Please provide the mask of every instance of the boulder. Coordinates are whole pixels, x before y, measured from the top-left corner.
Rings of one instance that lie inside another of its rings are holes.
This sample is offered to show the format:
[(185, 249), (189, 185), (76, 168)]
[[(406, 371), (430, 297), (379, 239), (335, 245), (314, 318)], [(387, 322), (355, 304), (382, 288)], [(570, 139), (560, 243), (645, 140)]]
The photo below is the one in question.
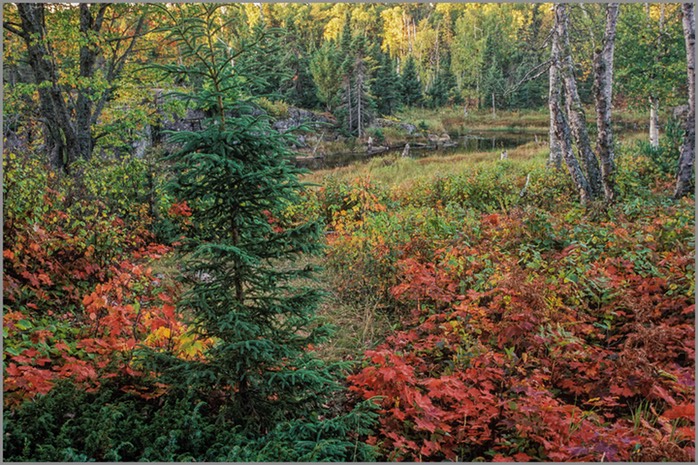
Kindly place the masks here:
[(394, 128), (398, 128), (404, 131), (409, 135), (414, 134), (417, 130), (416, 126), (410, 123), (405, 123), (391, 120), (384, 118), (376, 118), (373, 124), (375, 127), (384, 128), (390, 127)]
[(280, 119), (274, 122), (272, 126), (274, 129), (280, 132), (285, 132), (304, 124), (310, 126), (310, 127), (322, 125), (336, 125), (336, 120), (329, 115), (324, 113), (316, 113), (312, 111), (293, 107), (288, 108), (288, 117), (284, 119)]

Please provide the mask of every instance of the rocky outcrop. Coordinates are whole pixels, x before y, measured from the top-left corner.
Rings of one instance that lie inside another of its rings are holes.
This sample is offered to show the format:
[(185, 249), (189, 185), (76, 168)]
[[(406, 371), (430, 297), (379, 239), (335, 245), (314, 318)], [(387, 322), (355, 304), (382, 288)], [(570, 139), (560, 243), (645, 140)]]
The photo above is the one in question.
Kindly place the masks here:
[(680, 121), (686, 119), (689, 113), (689, 105), (685, 104), (683, 105), (675, 106), (670, 109), (673, 118)]
[(335, 126), (337, 123), (333, 116), (327, 113), (318, 113), (300, 108), (290, 107), (288, 110), (287, 118), (279, 119), (272, 124), (272, 127), (279, 132), (286, 132), (295, 128), (301, 125), (306, 125), (314, 129), (325, 127)]
[(389, 127), (398, 128), (406, 132), (411, 135), (417, 132), (416, 126), (410, 123), (399, 122), (383, 118), (378, 118), (374, 121), (373, 126), (380, 128), (385, 128)]

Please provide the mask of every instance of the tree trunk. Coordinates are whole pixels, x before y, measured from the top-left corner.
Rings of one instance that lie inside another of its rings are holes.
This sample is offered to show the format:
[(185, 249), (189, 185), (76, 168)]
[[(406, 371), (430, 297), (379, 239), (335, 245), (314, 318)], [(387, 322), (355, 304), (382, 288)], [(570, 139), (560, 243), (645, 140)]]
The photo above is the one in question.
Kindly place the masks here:
[(579, 164), (572, 150), (572, 137), (569, 125), (562, 109), (561, 102), (558, 101), (553, 104), (553, 111), (556, 137), (560, 142), (561, 151), (569, 172), (576, 186), (580, 196), (581, 203), (586, 205), (593, 199), (589, 185)]
[[(80, 43), (78, 64), (80, 81), (74, 105), (64, 97), (72, 90), (62, 89), (58, 84), (58, 74), (45, 23), (45, 5), (34, 3), (17, 3), (21, 24), (20, 28), (4, 23), (6, 29), (22, 38), (26, 44), (28, 59), (38, 90), (41, 120), (44, 124), (45, 144), (51, 166), (67, 171), (70, 164), (77, 157), (89, 159), (93, 151), (95, 138), (91, 132), (106, 104), (113, 98), (117, 81), (145, 25), (145, 13), (141, 13), (133, 31), (123, 31), (123, 37), (110, 37), (114, 51), (108, 59), (101, 60), (104, 50), (100, 48), (97, 39), (102, 29), (109, 4), (105, 3), (99, 5), (79, 4), (79, 19)], [(89, 81), (95, 76), (98, 65), (103, 70), (108, 86), (97, 99)], [(116, 53), (122, 42), (126, 45), (122, 54)]]
[[(561, 154), (580, 195), (580, 200), (582, 204), (588, 204), (593, 198), (590, 186), (574, 154), (572, 147), (572, 136), (569, 125), (562, 107), (561, 96), (559, 92), (557, 94), (558, 98), (552, 99), (548, 102), (555, 133), (555, 139), (559, 142)], [(563, 34), (567, 25), (565, 8), (564, 5), (557, 4), (555, 7), (555, 27), (552, 34), (553, 51), (558, 48)], [(553, 61), (551, 66), (556, 67), (560, 63)]]
[(556, 120), (555, 109), (556, 101), (558, 105), (561, 100), (561, 87), (559, 75), (559, 44), (555, 31), (553, 31), (551, 45), (551, 64), (549, 70), (549, 99), (548, 103), (550, 116), (549, 127), (549, 143), (550, 153), (548, 161), (548, 167), (553, 167), (559, 171), (562, 167), (562, 150), (560, 140), (557, 138), (555, 120)]
[(583, 164), (586, 172), (592, 198), (599, 197), (602, 191), (601, 175), (597, 159), (592, 150), (590, 141), (586, 126), (586, 119), (578, 93), (571, 54), (568, 32), (569, 19), (565, 4), (556, 4), (555, 11), (557, 32), (561, 47), (561, 75), (565, 89), (566, 105), (570, 126)]
[(58, 73), (53, 62), (50, 58), (53, 54), (46, 34), (44, 4), (20, 3), (17, 6), (22, 25), (20, 36), (24, 39), (27, 48), (29, 63), (32, 69), (38, 89), (41, 116), (45, 126), (46, 146), (50, 162), (53, 167), (67, 172), (72, 156), (80, 152), (79, 143), (75, 129), (70, 119), (70, 114), (58, 83)]
[(351, 83), (351, 79), (347, 76), (347, 97), (348, 119), (348, 129), (349, 133), (353, 132), (353, 121), (352, 102)]
[(360, 73), (357, 77), (357, 89), (356, 93), (357, 97), (357, 121), (358, 137), (361, 138), (362, 136), (362, 104), (361, 106), (362, 100), (362, 77)]
[(693, 3), (685, 3), (682, 5), (683, 19), (683, 27), (686, 46), (689, 101), (689, 112), (686, 124), (686, 129), (680, 155), (677, 176), (677, 182), (674, 197), (677, 199), (689, 193), (692, 189), (692, 180), (694, 172), (695, 146), (695, 31), (694, 8)]
[(649, 135), (649, 139), (651, 147), (655, 149), (659, 147), (659, 128), (658, 115), (659, 99), (656, 97), (652, 96), (649, 98), (650, 106), (650, 116)]
[(615, 170), (613, 146), (613, 137), (611, 121), (613, 70), (613, 61), (616, 27), (618, 15), (618, 4), (609, 4), (606, 8), (606, 25), (601, 50), (596, 50), (594, 56), (594, 86), (597, 127), (596, 151), (600, 159), (602, 183), (606, 201), (612, 201), (615, 195), (614, 186), (614, 178)]
[[(87, 81), (93, 77), (99, 50), (95, 43), (95, 34), (101, 30), (103, 20), (108, 4), (100, 4), (96, 17), (92, 15), (89, 4), (81, 3), (79, 7), (80, 11), (80, 31), (85, 43), (80, 47), (79, 62), (79, 75)], [(91, 157), (94, 143), (91, 131), (93, 110), (94, 92), (92, 88), (79, 89), (76, 105), (76, 129), (79, 146), (79, 156), (85, 160)]]

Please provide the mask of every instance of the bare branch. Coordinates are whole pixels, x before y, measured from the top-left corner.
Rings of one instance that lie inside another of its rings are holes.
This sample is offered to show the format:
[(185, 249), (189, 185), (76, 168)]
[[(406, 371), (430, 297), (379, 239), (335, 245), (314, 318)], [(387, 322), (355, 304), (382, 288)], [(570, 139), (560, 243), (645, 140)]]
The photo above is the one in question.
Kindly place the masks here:
[[(550, 59), (544, 62), (537, 65), (526, 73), (526, 75), (516, 84), (505, 91), (504, 95), (508, 95), (516, 91), (519, 87), (525, 83), (536, 79), (547, 73), (552, 62)], [(535, 75), (531, 76), (535, 71), (536, 73)]]

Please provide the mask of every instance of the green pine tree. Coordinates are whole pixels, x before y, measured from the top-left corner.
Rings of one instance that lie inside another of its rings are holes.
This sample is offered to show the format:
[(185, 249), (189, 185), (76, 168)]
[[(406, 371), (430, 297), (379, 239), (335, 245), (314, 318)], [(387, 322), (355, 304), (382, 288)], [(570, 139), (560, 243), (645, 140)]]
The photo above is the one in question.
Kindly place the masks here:
[[(283, 220), (287, 206), (300, 202), (305, 186), (298, 179), (300, 171), (289, 162), (288, 137), (271, 130), (267, 119), (250, 117), (249, 108), (240, 101), (246, 78), (237, 74), (227, 46), (219, 40), (210, 40), (216, 29), (213, 12), (218, 6), (202, 4), (197, 18), (174, 18), (171, 37), (188, 53), (187, 59), (193, 63), (186, 72), (204, 75), (208, 91), (187, 97), (199, 107), (215, 109), (214, 116), (200, 132), (177, 132), (171, 140), (182, 145), (182, 149), (171, 157), (175, 179), (172, 185), (172, 194), (192, 207), (194, 230), (182, 244), (182, 267), (189, 289), (180, 304), (184, 312), (189, 312), (200, 335), (215, 340), (204, 361), (160, 360), (168, 364), (163, 379), (190, 391), (194, 390), (211, 406), (218, 405), (217, 414), (226, 427), (235, 427), (250, 438), (292, 432), (296, 427), (299, 440), (312, 430), (318, 451), (325, 440), (334, 440), (329, 456), (351, 459), (356, 444), (348, 440), (341, 417), (333, 419), (334, 428), (317, 419), (330, 395), (341, 388), (336, 380), (342, 366), (322, 363), (307, 347), (325, 341), (329, 334), (328, 328), (317, 323), (315, 311), (321, 295), (308, 282), (314, 271), (311, 266), (297, 266), (299, 257), (319, 252), (321, 228), (318, 223)], [(359, 457), (367, 457), (368, 449), (360, 447)], [(323, 456), (308, 456), (304, 459), (320, 460)], [(170, 67), (170, 71), (181, 72), (181, 67)], [(369, 417), (361, 418), (364, 426)]]
[(457, 103), (458, 95), (456, 87), (456, 81), (450, 69), (450, 58), (447, 53), (442, 60), (441, 67), (431, 87), (427, 92), (428, 104), (429, 108), (435, 108), (442, 107), (449, 104)]
[(355, 103), (354, 82), (354, 75), (355, 59), (354, 55), (350, 14), (346, 13), (345, 20), (339, 45), (341, 65), (341, 85), (338, 97), (339, 103), (336, 114), (338, 120), (343, 121), (343, 128), (347, 134), (352, 134), (356, 128), (357, 122), (357, 116), (354, 110)]
[(341, 82), (340, 55), (337, 50), (335, 42), (329, 41), (324, 43), (314, 54), (310, 62), (310, 70), (316, 89), (318, 100), (323, 103), (328, 111), (333, 111), (336, 106), (336, 99), (340, 89)]
[(401, 98), (403, 103), (408, 106), (413, 106), (421, 104), (422, 100), (422, 93), (421, 84), (419, 81), (416, 67), (413, 57), (409, 56), (406, 62), (400, 78)]
[(400, 97), (399, 78), (395, 70), (394, 64), (388, 54), (382, 53), (379, 47), (375, 47), (374, 54), (374, 59), (379, 63), (376, 72), (376, 76), (372, 83), (372, 94), (376, 96), (376, 107), (379, 114), (386, 115), (391, 115), (397, 110), (400, 104)]
[(375, 109), (375, 98), (371, 93), (371, 85), (376, 66), (375, 62), (368, 52), (365, 36), (358, 35), (352, 42), (352, 65), (351, 72), (353, 87), (353, 105), (352, 112), (355, 116), (355, 126), (350, 129), (356, 132), (357, 137), (363, 137), (365, 130), (370, 124), (374, 117)]

